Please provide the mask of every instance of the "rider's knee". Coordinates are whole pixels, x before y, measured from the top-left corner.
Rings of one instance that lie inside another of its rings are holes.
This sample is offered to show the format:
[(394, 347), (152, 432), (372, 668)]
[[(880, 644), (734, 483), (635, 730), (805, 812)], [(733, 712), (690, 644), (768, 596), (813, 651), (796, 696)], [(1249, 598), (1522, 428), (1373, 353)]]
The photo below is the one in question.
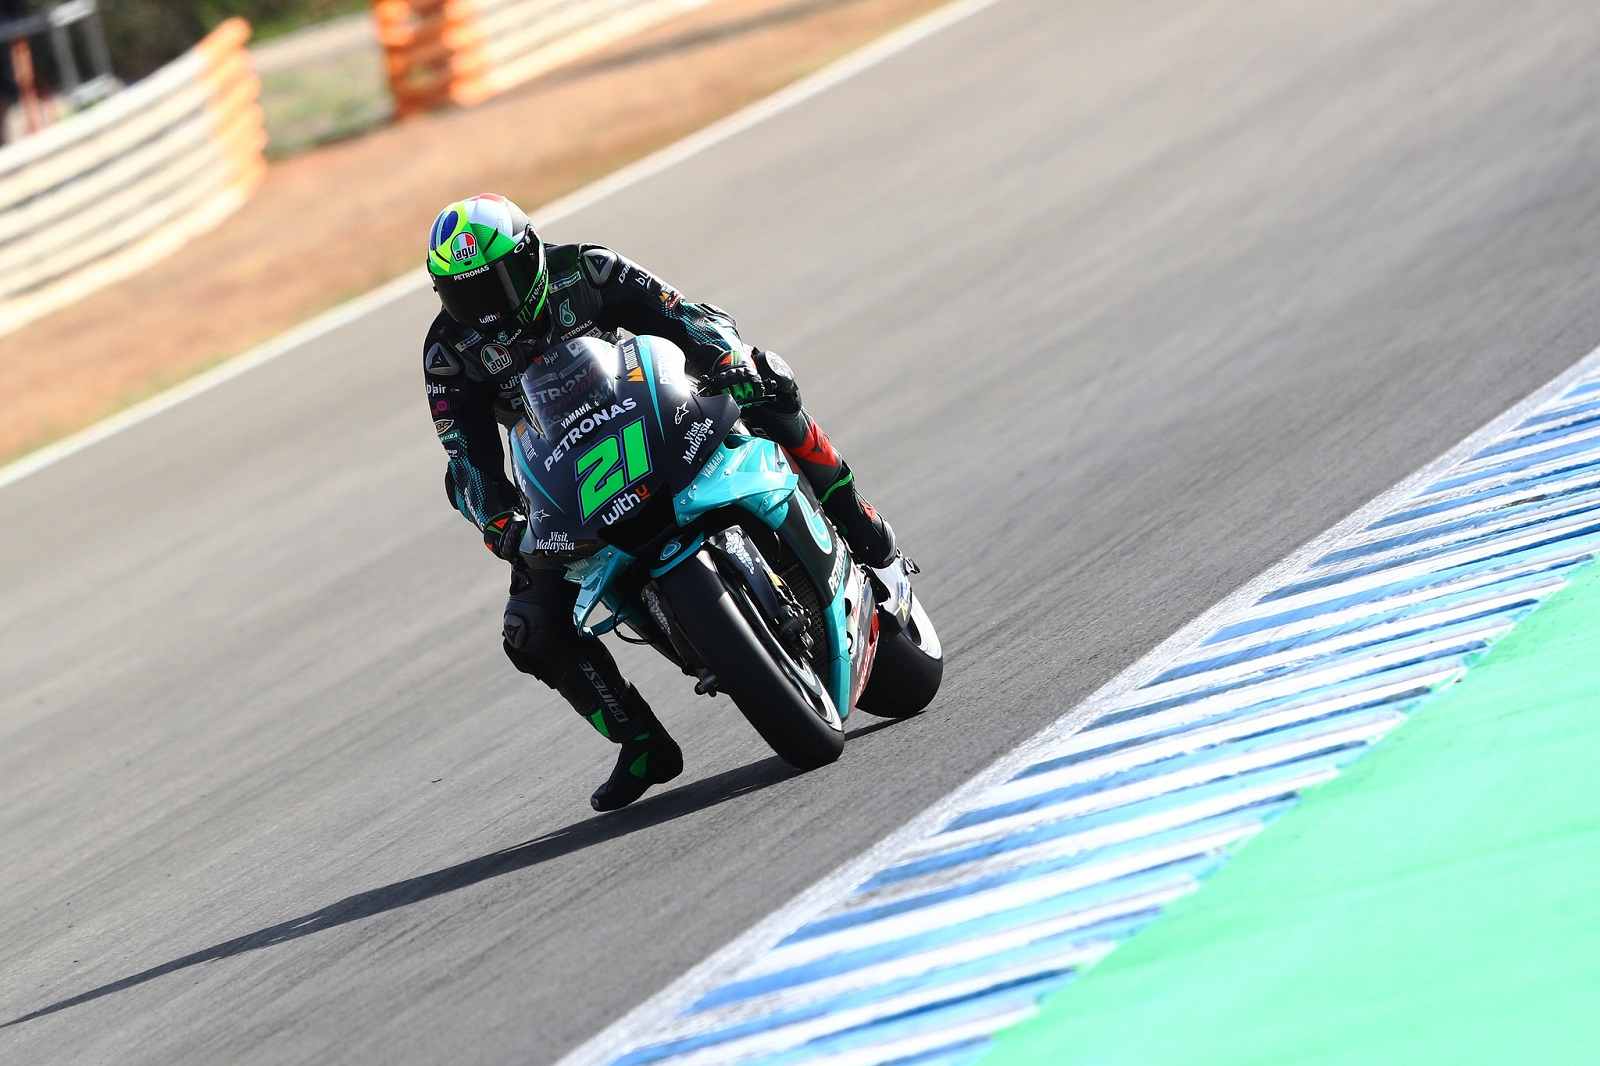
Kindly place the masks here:
[(509, 606), (503, 618), (503, 648), (509, 660), (519, 671), (534, 676), (548, 685), (555, 686), (563, 642), (551, 620), (519, 606)]

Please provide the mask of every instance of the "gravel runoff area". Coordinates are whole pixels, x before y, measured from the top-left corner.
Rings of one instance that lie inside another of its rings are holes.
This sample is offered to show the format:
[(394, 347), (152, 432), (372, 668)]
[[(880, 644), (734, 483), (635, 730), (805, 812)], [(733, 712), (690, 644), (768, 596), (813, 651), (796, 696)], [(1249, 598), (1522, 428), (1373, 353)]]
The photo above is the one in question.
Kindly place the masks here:
[(0, 460), (32, 450), (209, 366), (419, 264), (422, 232), (441, 204), (474, 192), (497, 189), (533, 208), (592, 180), (810, 72), (909, 18), (941, 5), (939, 0), (717, 0), (700, 9), (631, 37), (475, 109), (442, 112), (276, 163), (252, 202), (218, 229), (148, 270), (6, 337), (0, 391), (10, 397), (8, 417), (0, 428)]

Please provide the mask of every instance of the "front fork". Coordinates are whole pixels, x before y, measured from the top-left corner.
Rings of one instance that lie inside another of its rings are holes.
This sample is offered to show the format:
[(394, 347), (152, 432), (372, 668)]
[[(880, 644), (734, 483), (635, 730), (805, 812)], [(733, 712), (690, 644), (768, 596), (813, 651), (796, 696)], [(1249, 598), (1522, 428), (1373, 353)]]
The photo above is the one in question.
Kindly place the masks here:
[[(811, 652), (811, 639), (800, 604), (769, 566), (763, 554), (740, 527), (732, 526), (706, 537), (700, 550), (706, 553), (725, 581), (736, 583), (750, 592), (759, 610), (775, 623), (774, 627), (790, 652), (808, 659)], [(652, 625), (660, 633), (648, 635), (652, 644), (680, 666), (688, 676), (698, 676), (697, 693), (715, 693), (715, 679), (696, 662), (697, 656), (681, 640), (669, 606), (652, 581), (641, 588), (640, 597)]]

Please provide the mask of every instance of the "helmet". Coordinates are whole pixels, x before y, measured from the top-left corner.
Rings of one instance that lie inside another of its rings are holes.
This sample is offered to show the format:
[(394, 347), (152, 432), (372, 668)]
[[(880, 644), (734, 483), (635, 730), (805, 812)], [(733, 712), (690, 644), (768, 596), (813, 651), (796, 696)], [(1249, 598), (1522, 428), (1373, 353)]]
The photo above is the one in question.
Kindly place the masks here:
[(430, 231), (426, 264), (434, 288), (446, 312), (459, 324), (479, 330), (548, 333), (550, 324), (547, 305), (549, 282), (543, 245), (526, 214), (506, 197), (486, 193), (450, 204), (437, 216)]

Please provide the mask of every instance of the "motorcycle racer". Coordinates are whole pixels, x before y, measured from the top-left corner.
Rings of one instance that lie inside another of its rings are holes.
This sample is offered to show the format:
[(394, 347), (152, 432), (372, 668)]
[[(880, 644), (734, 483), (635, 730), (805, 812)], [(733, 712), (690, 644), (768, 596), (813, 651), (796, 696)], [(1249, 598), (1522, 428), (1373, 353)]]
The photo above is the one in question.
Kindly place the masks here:
[(487, 194), (452, 203), (438, 214), (429, 232), (426, 267), (442, 306), (424, 338), (424, 377), (434, 427), (447, 455), (445, 490), (453, 506), (480, 531), (489, 551), (512, 564), (511, 586), (504, 616), (503, 647), (512, 664), (558, 691), (597, 732), (620, 747), (614, 770), (590, 798), (594, 810), (614, 811), (682, 772), (682, 752), (599, 639), (582, 635), (570, 621), (577, 589), (559, 570), (530, 567), (517, 550), (526, 530), (548, 516), (534, 501), (524, 501), (507, 476), (500, 427), (512, 428), (523, 416), (519, 376), (558, 344), (587, 335), (615, 341), (618, 331), (663, 337), (681, 347), (702, 391), (725, 393), (738, 403), (747, 426), (783, 447), (857, 557), (874, 568), (890, 565), (897, 554), (892, 530), (858, 491), (853, 473), (804, 406), (791, 369), (779, 355), (744, 345), (731, 315), (712, 304), (691, 301), (658, 277), (606, 247), (590, 244), (556, 245), (543, 242), (522, 210), (503, 196)]

